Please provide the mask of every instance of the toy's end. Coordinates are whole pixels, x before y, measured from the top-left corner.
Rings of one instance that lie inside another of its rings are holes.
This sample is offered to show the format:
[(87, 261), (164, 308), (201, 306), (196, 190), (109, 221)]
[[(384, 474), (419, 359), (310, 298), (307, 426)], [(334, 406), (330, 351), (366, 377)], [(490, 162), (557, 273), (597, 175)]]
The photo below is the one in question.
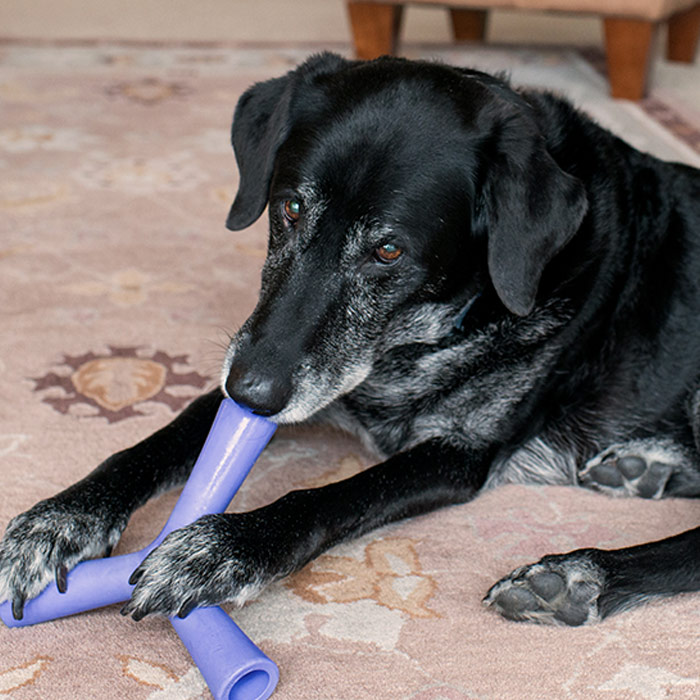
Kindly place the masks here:
[(185, 618), (171, 617), (171, 622), (190, 653), (216, 700), (266, 700), (273, 692), (279, 679), (279, 672), (276, 664), (256, 646), (220, 607), (204, 607), (196, 610)]
[(255, 669), (245, 674), (234, 683), (228, 693), (227, 700), (264, 700), (270, 697), (276, 686), (278, 678), (275, 666), (275, 673), (273, 678), (268, 670)]

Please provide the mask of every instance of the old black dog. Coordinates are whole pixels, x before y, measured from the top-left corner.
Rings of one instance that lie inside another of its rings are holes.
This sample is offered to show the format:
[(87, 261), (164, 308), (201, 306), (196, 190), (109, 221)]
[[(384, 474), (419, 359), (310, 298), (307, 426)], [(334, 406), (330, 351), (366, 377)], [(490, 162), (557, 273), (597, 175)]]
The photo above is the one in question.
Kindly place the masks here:
[[(700, 495), (700, 171), (641, 154), (554, 95), (512, 89), (505, 80), (471, 70), (391, 58), (364, 63), (323, 53), (282, 77), (253, 86), (239, 100), (231, 133), (242, 180), (227, 223), (234, 231), (252, 224), (269, 205), (270, 237), (258, 306), (230, 343), (223, 369), (222, 389), (237, 401), (281, 424), (323, 419), (354, 432), (382, 457), (381, 463), (346, 481), (294, 493), (249, 514), (211, 515), (171, 534), (131, 576), (137, 587), (123, 611), (138, 619), (150, 613), (186, 614), (195, 606), (248, 599), (271, 581), (291, 573), (334, 544), (387, 523), (474, 498), (481, 490), (509, 482), (581, 485), (619, 495), (653, 497)], [(223, 394), (218, 390), (197, 400), (162, 431), (105, 461), (85, 479), (12, 520), (0, 548), (0, 592), (13, 601), (14, 616), (22, 617), (24, 602), (53, 579), (64, 589), (67, 569), (83, 559), (109, 552), (134, 510), (155, 494), (186, 480)], [(594, 621), (650, 598), (700, 589), (700, 527), (667, 539), (613, 552), (590, 549), (549, 556), (502, 579), (487, 594), (486, 601), (508, 618), (574, 625)]]

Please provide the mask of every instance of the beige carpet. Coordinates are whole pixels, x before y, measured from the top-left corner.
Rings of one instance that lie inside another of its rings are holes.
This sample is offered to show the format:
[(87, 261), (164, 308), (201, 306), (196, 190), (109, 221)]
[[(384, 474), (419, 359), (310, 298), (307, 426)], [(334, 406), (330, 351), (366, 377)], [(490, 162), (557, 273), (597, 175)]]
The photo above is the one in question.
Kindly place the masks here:
[[(0, 45), (0, 397), (0, 523), (79, 478), (107, 455), (144, 437), (168, 421), (192, 396), (215, 384), (226, 332), (241, 323), (254, 305), (265, 242), (265, 222), (235, 235), (222, 227), (237, 179), (228, 143), (229, 121), (237, 95), (253, 81), (279, 74), (303, 58), (310, 49), (291, 46), (254, 50), (231, 47), (28, 46), (17, 43)], [(692, 595), (648, 606), (587, 629), (556, 629), (506, 622), (479, 604), (489, 585), (514, 567), (548, 553), (586, 546), (619, 547), (679, 532), (697, 524), (698, 503), (679, 500), (656, 502), (617, 500), (567, 488), (506, 487), (465, 505), (399, 524), (334, 549), (294, 577), (271, 588), (233, 617), (280, 666), (279, 700), (441, 700), (541, 698), (662, 700), (700, 698), (700, 597)], [(106, 698), (189, 700), (210, 695), (167, 620), (125, 620), (114, 607), (26, 629), (0, 629), (0, 694), (16, 700)], [(700, 165), (700, 117), (697, 103), (673, 99), (662, 74), (652, 97), (639, 106), (607, 99), (603, 77), (578, 54), (558, 50), (446, 49), (436, 52), (415, 48), (410, 51), (493, 69), (511, 69), (515, 81), (561, 89), (637, 145), (663, 156)], [(252, 509), (292, 489), (342, 478), (371, 463), (359, 444), (347, 437), (314, 429), (285, 430), (262, 456), (233, 507)], [(138, 512), (119, 549), (129, 551), (150, 541), (176, 501), (170, 493)]]

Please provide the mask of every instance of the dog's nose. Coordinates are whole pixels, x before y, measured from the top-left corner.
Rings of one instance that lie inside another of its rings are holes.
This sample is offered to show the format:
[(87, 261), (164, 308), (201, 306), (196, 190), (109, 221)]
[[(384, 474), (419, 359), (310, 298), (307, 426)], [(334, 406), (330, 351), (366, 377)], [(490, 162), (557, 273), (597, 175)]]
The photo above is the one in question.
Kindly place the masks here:
[(229, 396), (238, 404), (244, 406), (256, 414), (267, 417), (276, 415), (286, 407), (292, 392), (291, 385), (273, 376), (267, 376), (263, 373), (242, 370), (233, 365), (230, 371), (226, 383), (226, 390)]

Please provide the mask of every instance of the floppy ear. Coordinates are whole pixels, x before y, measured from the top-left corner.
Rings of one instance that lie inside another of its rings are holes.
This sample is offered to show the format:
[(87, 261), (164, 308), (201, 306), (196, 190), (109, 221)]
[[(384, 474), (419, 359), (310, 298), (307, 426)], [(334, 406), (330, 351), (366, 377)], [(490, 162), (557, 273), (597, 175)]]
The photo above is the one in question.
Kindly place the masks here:
[(503, 304), (514, 314), (525, 316), (533, 310), (541, 276), (547, 264), (569, 241), (579, 228), (588, 206), (585, 189), (581, 181), (562, 170), (549, 153), (540, 134), (533, 131), (532, 125), (522, 120), (513, 120), (506, 128), (518, 125), (514, 135), (488, 164), (482, 194), (482, 205), (485, 209), (488, 246), (488, 268), (493, 285)]
[(266, 206), (269, 194), (269, 187), (277, 151), (288, 135), (292, 124), (291, 106), (293, 94), (302, 83), (322, 73), (329, 73), (350, 62), (337, 55), (326, 52), (311, 57), (296, 69), (281, 77), (255, 84), (241, 96), (235, 109), (231, 137), (240, 176), (239, 189), (228, 216), (226, 226), (232, 230), (239, 230), (247, 227), (259, 218)]
[(226, 222), (227, 229), (235, 230), (246, 228), (259, 218), (266, 206), (271, 175), (276, 152), (288, 133), (292, 75), (288, 73), (284, 76), (254, 85), (240, 97), (234, 115), (231, 137), (240, 177), (239, 188)]

